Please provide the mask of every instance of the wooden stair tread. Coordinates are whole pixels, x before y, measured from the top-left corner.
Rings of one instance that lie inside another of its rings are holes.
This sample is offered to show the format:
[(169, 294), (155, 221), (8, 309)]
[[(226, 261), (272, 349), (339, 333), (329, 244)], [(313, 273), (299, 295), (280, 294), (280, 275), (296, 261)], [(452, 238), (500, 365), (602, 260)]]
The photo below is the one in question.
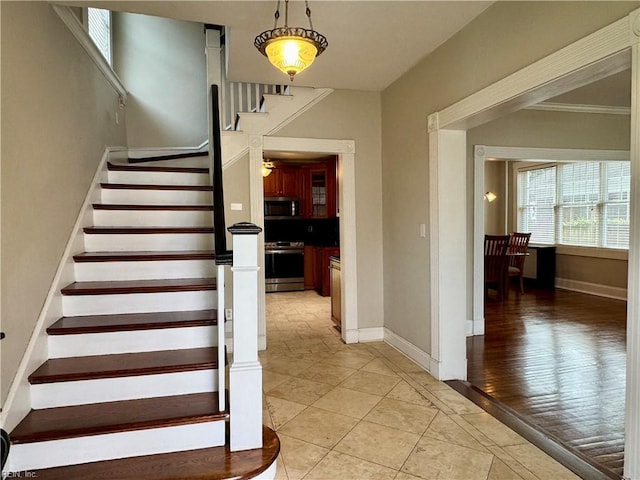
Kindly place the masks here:
[(208, 234), (213, 234), (214, 230), (213, 227), (120, 227), (114, 226), (98, 227), (92, 226), (94, 227), (85, 227), (82, 232), (89, 234), (193, 234), (201, 233)]
[(164, 312), (104, 315), (69, 317), (62, 317), (47, 329), (48, 335), (64, 335), (128, 331), (204, 326), (217, 325), (217, 310), (200, 310), (196, 311)]
[(101, 183), (101, 188), (106, 189), (140, 190), (169, 190), (192, 191), (212, 191), (212, 186), (208, 185), (179, 185), (157, 184), (134, 184), (112, 183)]
[(37, 384), (95, 379), (182, 372), (217, 368), (217, 347), (191, 349), (119, 354), (50, 359), (46, 361), (29, 376), (29, 383)]
[(192, 251), (150, 251), (96, 252), (84, 252), (80, 254), (74, 255), (74, 261), (79, 263), (88, 262), (133, 261), (160, 261), (183, 260), (215, 260), (215, 252), (212, 250), (194, 250)]
[(195, 167), (159, 166), (131, 165), (115, 164), (110, 162), (108, 164), (108, 170), (113, 171), (131, 171), (154, 172), (163, 172), (186, 173), (194, 173), (209, 174), (209, 168)]
[(130, 480), (167, 480), (171, 479), (194, 480), (243, 480), (255, 477), (267, 469), (276, 459), (280, 450), (280, 442), (274, 431), (267, 427), (263, 427), (263, 447), (258, 449), (230, 452), (228, 446), (152, 455), (39, 470), (33, 471), (39, 480), (86, 480), (107, 479)]
[(116, 211), (127, 210), (157, 211), (213, 211), (213, 205), (160, 205), (138, 204), (93, 204), (92, 206), (94, 210), (112, 210)]
[(30, 442), (55, 440), (83, 436), (130, 431), (148, 428), (180, 425), (225, 419), (227, 414), (219, 411), (217, 391), (202, 393), (140, 399), (32, 410), (11, 433), (11, 441), (16, 444)]
[(188, 278), (186, 279), (163, 279), (123, 281), (105, 281), (75, 282), (63, 288), (61, 291), (63, 295), (97, 295), (120, 294), (147, 293), (212, 290), (216, 289), (216, 278)]

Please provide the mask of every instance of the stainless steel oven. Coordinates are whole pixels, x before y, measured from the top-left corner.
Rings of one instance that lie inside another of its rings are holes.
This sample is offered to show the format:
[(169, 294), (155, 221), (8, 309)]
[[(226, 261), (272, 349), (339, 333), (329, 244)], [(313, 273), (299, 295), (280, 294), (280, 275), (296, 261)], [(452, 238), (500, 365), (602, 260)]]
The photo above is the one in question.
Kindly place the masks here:
[(304, 242), (292, 242), (278, 241), (278, 242), (265, 242), (265, 291), (270, 292), (293, 291), (304, 290)]

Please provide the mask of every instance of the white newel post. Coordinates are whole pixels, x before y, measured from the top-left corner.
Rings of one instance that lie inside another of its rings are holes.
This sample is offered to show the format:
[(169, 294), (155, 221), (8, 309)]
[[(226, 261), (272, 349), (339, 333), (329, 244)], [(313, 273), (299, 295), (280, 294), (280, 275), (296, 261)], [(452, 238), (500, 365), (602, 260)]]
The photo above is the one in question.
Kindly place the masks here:
[(234, 314), (233, 337), (233, 360), (229, 371), (230, 445), (231, 451), (245, 450), (262, 447), (262, 369), (258, 356), (258, 235), (263, 229), (251, 223), (242, 222), (228, 228), (233, 237), (233, 308)]

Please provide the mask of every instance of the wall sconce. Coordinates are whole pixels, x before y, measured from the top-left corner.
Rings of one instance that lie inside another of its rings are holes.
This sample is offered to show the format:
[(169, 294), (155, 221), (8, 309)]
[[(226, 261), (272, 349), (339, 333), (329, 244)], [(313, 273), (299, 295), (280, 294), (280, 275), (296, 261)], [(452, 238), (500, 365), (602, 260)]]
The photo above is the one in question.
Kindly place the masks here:
[(488, 201), (490, 203), (496, 200), (497, 196), (493, 192), (489, 191), (484, 194), (484, 199)]
[(270, 175), (274, 166), (272, 162), (264, 162), (263, 160), (262, 167), (262, 177), (266, 177)]

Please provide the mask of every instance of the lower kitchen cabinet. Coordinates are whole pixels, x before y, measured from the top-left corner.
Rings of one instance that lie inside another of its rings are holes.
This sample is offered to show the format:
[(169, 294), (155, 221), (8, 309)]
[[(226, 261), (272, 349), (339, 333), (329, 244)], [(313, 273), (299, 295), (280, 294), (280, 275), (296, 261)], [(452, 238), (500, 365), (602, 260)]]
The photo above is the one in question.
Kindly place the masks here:
[(317, 247), (316, 256), (316, 261), (318, 272), (318, 280), (316, 288), (322, 296), (330, 296), (330, 274), (329, 270), (330, 266), (330, 257), (340, 255), (340, 251), (339, 247)]
[(304, 253), (304, 290), (313, 289), (323, 296), (330, 296), (330, 276), (329, 272), (330, 264), (330, 257), (334, 256), (338, 257), (340, 254), (340, 247), (334, 247), (305, 246)]
[(316, 251), (317, 247), (311, 246), (304, 246), (304, 290), (313, 290), (317, 288), (316, 285), (317, 285), (316, 281), (317, 273)]
[(330, 284), (331, 306), (331, 317), (337, 328), (341, 330), (341, 268), (340, 259), (337, 257), (330, 257)]

